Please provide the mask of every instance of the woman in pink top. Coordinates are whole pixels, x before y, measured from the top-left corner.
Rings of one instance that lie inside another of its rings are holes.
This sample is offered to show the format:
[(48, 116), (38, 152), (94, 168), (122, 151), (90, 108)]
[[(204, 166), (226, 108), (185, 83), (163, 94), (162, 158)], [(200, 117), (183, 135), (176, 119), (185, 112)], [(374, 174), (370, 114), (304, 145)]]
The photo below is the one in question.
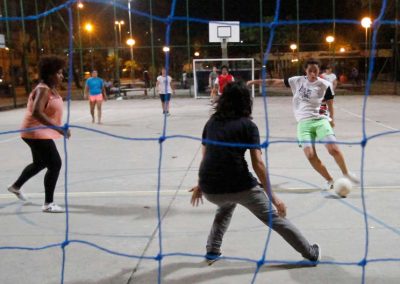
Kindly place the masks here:
[(63, 59), (53, 55), (42, 57), (39, 63), (40, 77), (41, 82), (32, 92), (29, 97), (26, 111), (22, 126), (21, 136), (24, 142), (28, 144), (32, 152), (33, 162), (24, 168), (20, 176), (15, 183), (8, 188), (8, 191), (15, 194), (19, 199), (25, 201), (26, 199), (21, 190), (25, 182), (45, 168), (48, 168), (44, 179), (45, 195), (45, 201), (42, 207), (42, 212), (57, 213), (64, 212), (64, 209), (54, 203), (53, 198), (55, 189), (62, 163), (61, 159), (53, 139), (59, 138), (62, 136), (70, 137), (70, 131), (61, 129), (63, 108), (63, 101), (56, 88), (62, 81), (63, 77), (62, 72), (65, 63)]

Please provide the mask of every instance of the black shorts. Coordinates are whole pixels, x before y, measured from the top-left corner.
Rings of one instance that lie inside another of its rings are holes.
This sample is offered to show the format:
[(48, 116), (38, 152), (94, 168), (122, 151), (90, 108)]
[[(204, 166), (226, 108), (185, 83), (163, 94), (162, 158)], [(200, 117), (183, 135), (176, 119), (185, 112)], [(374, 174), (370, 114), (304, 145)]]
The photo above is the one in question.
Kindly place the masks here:
[(169, 93), (165, 94), (160, 94), (160, 98), (162, 102), (169, 102), (171, 97), (171, 94)]

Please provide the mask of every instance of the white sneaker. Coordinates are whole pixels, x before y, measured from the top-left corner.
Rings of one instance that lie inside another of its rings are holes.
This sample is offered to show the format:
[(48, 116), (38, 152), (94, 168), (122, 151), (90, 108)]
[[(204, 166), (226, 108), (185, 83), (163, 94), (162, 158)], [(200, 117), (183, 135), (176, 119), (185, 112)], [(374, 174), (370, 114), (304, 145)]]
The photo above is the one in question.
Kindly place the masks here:
[(332, 181), (327, 181), (325, 185), (324, 190), (329, 191), (329, 190), (333, 190), (334, 186), (334, 180), (330, 180)]
[(360, 181), (357, 176), (353, 173), (349, 172), (348, 174), (344, 175), (344, 177), (348, 178), (350, 181), (356, 184), (359, 184), (360, 182)]
[(46, 213), (63, 213), (66, 211), (63, 208), (54, 203), (50, 203), (50, 204), (42, 206), (42, 211)]
[(8, 189), (9, 192), (14, 194), (19, 200), (23, 201), (27, 201), (27, 199), (24, 195), (20, 189), (19, 190), (13, 187), (14, 186), (9, 186)]

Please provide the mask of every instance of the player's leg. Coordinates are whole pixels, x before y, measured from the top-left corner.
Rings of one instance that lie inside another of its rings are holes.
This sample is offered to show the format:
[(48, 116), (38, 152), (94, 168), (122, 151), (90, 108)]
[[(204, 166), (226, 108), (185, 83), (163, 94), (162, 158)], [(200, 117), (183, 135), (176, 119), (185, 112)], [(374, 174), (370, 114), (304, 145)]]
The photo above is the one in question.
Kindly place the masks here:
[(238, 203), (250, 210), (258, 219), (268, 226), (272, 226), (271, 228), (284, 238), (290, 245), (304, 257), (312, 261), (317, 261), (320, 256), (320, 250), (318, 245), (310, 245), (310, 244), (296, 227), (287, 219), (279, 216), (274, 208), (270, 206), (270, 201), (265, 192), (261, 187), (257, 186), (250, 190), (241, 192), (239, 197), (240, 201)]
[(303, 151), (308, 160), (314, 169), (328, 182), (333, 182), (333, 178), (332, 177), (329, 173), (326, 167), (319, 158), (316, 151), (314, 143), (313, 145), (307, 145), (303, 146)]
[(329, 153), (335, 160), (335, 161), (341, 170), (344, 176), (348, 177), (352, 181), (356, 183), (360, 182), (354, 174), (350, 173), (349, 172), (345, 161), (344, 156), (340, 148), (336, 143), (336, 138), (333, 130), (328, 120), (323, 118), (319, 123), (317, 130), (317, 138), (321, 141), (326, 142), (325, 146)]
[(207, 254), (212, 254), (217, 256), (221, 253), (220, 250), (222, 243), (223, 237), (229, 226), (236, 204), (228, 201), (230, 194), (222, 194), (224, 195), (216, 194), (204, 194), (205, 198), (209, 201), (217, 205), (218, 207), (216, 211), (213, 223), (208, 237), (206, 249), (207, 249)]
[(97, 105), (97, 109), (98, 123), (101, 124), (102, 112), (102, 100), (103, 102), (102, 98), (99, 98), (96, 103)]
[(89, 98), (90, 112), (92, 119), (92, 123), (96, 122), (95, 121), (94, 111), (95, 111), (96, 100), (93, 97), (92, 99), (89, 95)]

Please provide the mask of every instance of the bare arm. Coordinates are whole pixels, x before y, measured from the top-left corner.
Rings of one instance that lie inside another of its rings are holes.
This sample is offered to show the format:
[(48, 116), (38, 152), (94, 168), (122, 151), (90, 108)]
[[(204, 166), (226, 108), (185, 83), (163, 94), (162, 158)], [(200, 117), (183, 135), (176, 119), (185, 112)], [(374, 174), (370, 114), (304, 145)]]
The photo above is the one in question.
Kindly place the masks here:
[(331, 120), (330, 123), (333, 128), (335, 126), (334, 113), (335, 115), (334, 108), (334, 100), (332, 99), (328, 100), (326, 102), (330, 116)]
[[(38, 88), (36, 92), (33, 104), (32, 116), (36, 119), (42, 124), (48, 126), (56, 127), (60, 127), (59, 125), (44, 113), (44, 110), (48, 101), (48, 98), (50, 90), (46, 88)], [(57, 128), (53, 128), (53, 129), (63, 135), (68, 135), (65, 137), (69, 138), (70, 134), (69, 129), (66, 134), (62, 129)]]
[(338, 83), (337, 79), (335, 79), (332, 84), (333, 86), (333, 90), (337, 90), (336, 89)]
[(262, 85), (265, 81), (266, 86), (281, 87), (285, 87), (285, 84), (283, 79), (266, 79), (264, 80), (260, 79), (258, 80), (252, 80), (247, 82), (247, 85), (250, 86), (256, 84)]
[[(196, 186), (189, 190), (189, 192), (192, 192), (191, 201), (192, 206), (196, 206), (197, 207), (200, 203), (200, 201), (203, 205), (202, 193), (201, 189), (198, 184), (197, 186)], [(206, 153), (206, 146), (204, 145), (202, 145), (202, 159), (200, 165), (203, 161), (204, 157)]]
[(286, 207), (284, 203), (280, 200), (272, 190), (267, 182), (267, 171), (264, 163), (262, 159), (261, 149), (250, 149), (251, 160), (252, 162), (252, 166), (259, 180), (262, 184), (264, 189), (272, 203), (274, 204), (278, 211), (278, 213), (281, 217), (285, 217), (286, 215)]

